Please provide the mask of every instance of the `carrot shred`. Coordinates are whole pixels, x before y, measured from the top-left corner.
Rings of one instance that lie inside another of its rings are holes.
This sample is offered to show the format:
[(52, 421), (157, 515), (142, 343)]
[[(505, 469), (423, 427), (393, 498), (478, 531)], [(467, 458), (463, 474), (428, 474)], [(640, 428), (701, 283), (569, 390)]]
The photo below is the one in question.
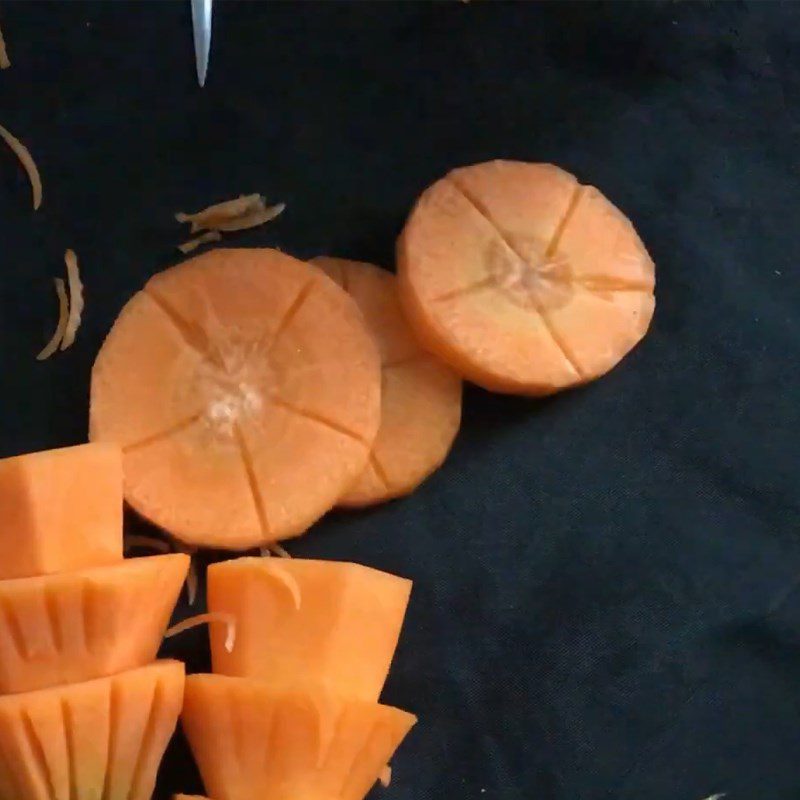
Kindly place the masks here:
[(8, 55), (7, 49), (1, 29), (0, 30), (0, 69), (6, 69), (11, 66), (11, 62)]
[(70, 302), (69, 316), (60, 347), (62, 351), (71, 346), (74, 342), (77, 331), (81, 323), (81, 316), (84, 308), (83, 287), (80, 277), (77, 257), (73, 250), (67, 249), (65, 253), (65, 261), (68, 279)]
[(222, 237), (219, 231), (215, 230), (209, 230), (196, 237), (189, 240), (177, 246), (178, 250), (185, 254), (188, 254), (204, 244), (220, 241)]
[(280, 203), (268, 207), (264, 207), (242, 216), (233, 219), (220, 222), (214, 226), (214, 230), (225, 232), (234, 232), (254, 228), (266, 223), (274, 219), (284, 211), (286, 207), (286, 203)]
[(241, 195), (234, 199), (221, 202), (213, 205), (194, 213), (177, 212), (174, 216), (179, 223), (191, 223), (191, 232), (193, 233), (207, 229), (213, 229), (217, 227), (217, 223), (238, 218), (257, 210), (263, 208), (263, 198), (259, 194)]
[(130, 534), (125, 536), (124, 541), (124, 551), (127, 553), (132, 549), (137, 547), (149, 549), (165, 554), (172, 553), (172, 548), (168, 542), (158, 538), (145, 535)]
[(59, 278), (54, 278), (55, 289), (59, 304), (59, 316), (57, 325), (51, 338), (45, 346), (36, 357), (37, 360), (42, 361), (51, 357), (56, 351), (64, 335), (68, 319), (68, 300), (63, 279)]
[(262, 557), (269, 557), (273, 555), (283, 558), (292, 558), (288, 551), (277, 542), (272, 542), (261, 547), (260, 552)]
[(40, 175), (37, 167), (29, 150), (12, 133), (0, 124), (0, 136), (17, 157), (28, 175), (32, 190), (34, 210), (38, 210), (42, 203), (43, 189)]
[(190, 607), (194, 605), (196, 599), (198, 587), (198, 577), (196, 564), (194, 557), (190, 556), (189, 566), (186, 577), (187, 600)]
[(190, 617), (168, 628), (164, 635), (164, 638), (170, 638), (192, 628), (205, 624), (222, 623), (227, 626), (227, 633), (225, 643), (225, 648), (228, 653), (232, 652), (235, 646), (236, 634), (236, 622), (235, 617), (231, 614), (223, 612), (209, 612)]
[(276, 579), (280, 584), (286, 588), (291, 596), (295, 609), (299, 612), (302, 602), (302, 594), (299, 585), (294, 577), (283, 569), (278, 562), (272, 562), (268, 571), (272, 577)]
[(386, 765), (381, 772), (379, 777), (379, 781), (382, 787), (386, 788), (390, 785), (392, 776), (392, 769), (390, 765)]

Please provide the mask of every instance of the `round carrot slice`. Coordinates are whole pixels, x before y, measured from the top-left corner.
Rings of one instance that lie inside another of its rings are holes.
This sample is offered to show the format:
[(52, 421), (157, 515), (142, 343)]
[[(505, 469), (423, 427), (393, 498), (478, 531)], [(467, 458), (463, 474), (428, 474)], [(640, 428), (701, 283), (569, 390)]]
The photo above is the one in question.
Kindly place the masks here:
[(380, 421), (380, 358), (355, 302), (320, 270), (274, 250), (213, 250), (157, 275), (125, 306), (100, 351), (92, 372), (90, 439), (115, 441), (122, 446), (126, 498), (137, 511), (188, 544), (237, 549), (299, 535), (330, 508), (365, 468)]
[(378, 346), (381, 356), (383, 379), (381, 424), (365, 471), (339, 501), (341, 506), (366, 506), (410, 493), (442, 464), (450, 449), (460, 426), (462, 383), (456, 372), (422, 349), (407, 323), (398, 299), (395, 275), (371, 264), (324, 257), (312, 260), (355, 299)]
[(541, 396), (595, 379), (614, 367), (645, 335), (654, 311), (654, 265), (629, 220), (594, 187), (580, 185), (573, 176), (553, 165), (496, 161), (454, 170), (425, 191), (414, 208), (398, 243), (398, 271), (401, 297), (410, 320), (424, 344), (469, 379), (491, 390)]

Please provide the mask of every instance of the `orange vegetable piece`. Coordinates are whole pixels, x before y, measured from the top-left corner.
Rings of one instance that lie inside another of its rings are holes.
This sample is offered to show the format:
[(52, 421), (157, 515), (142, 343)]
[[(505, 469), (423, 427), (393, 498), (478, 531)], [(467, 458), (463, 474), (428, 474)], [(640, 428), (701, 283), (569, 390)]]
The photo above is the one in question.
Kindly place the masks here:
[(184, 665), (174, 661), (162, 661), (139, 669), (96, 680), (27, 693), (0, 697), (0, 797), (16, 800), (123, 800), (150, 800), (159, 764), (174, 729), (182, 706), (184, 683)]
[(378, 779), (383, 769), (416, 721), (415, 716), (392, 707), (315, 692), (298, 691), (282, 693), (258, 681), (214, 675), (188, 676), (182, 724), (209, 795), (226, 800), (362, 800)]
[(595, 379), (614, 367), (645, 335), (654, 311), (654, 265), (629, 220), (594, 187), (580, 185), (573, 176), (552, 165), (496, 161), (455, 170), (426, 190), (417, 203), (398, 242), (398, 271), (401, 296), (410, 320), (425, 345), (469, 379), (491, 390), (523, 394), (544, 395)]
[(189, 557), (183, 553), (126, 560), (118, 565), (56, 575), (0, 581), (0, 694), (22, 692), (102, 677), (146, 664), (155, 658), (188, 569)]
[(353, 297), (364, 315), (368, 327), (378, 343), (381, 356), (383, 381), (381, 424), (371, 452), (367, 469), (338, 502), (343, 506), (365, 506), (408, 494), (441, 465), (449, 452), (460, 425), (462, 386), (461, 378), (454, 371), (422, 349), (407, 323), (397, 296), (396, 279), (391, 273), (369, 264), (325, 257), (312, 260)]
[(186, 543), (237, 550), (301, 534), (329, 508), (364, 469), (380, 420), (380, 368), (377, 350), (352, 299), (318, 270), (275, 250), (232, 250), (213, 250), (155, 276), (124, 308), (97, 357), (92, 374), (90, 439), (120, 443), (124, 451), (125, 496), (136, 510)]
[(122, 466), (120, 449), (112, 444), (92, 444), (39, 452), (0, 460), (0, 580), (69, 571), (116, 563), (122, 560)]
[(354, 563), (298, 559), (242, 558), (210, 565), (207, 573), (209, 610), (233, 614), (237, 622), (236, 643), (231, 653), (225, 647), (225, 632), (220, 625), (210, 628), (213, 671), (224, 675), (257, 678), (278, 689), (322, 686), (340, 695), (367, 701), (378, 700), (394, 655), (411, 590), (411, 581)]

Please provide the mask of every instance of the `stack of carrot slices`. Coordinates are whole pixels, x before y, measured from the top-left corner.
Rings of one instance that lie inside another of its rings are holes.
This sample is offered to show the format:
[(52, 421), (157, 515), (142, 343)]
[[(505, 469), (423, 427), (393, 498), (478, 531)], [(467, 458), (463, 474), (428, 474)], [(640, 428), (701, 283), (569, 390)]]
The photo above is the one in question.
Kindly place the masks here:
[(183, 700), (184, 668), (179, 662), (154, 660), (188, 568), (188, 556), (177, 554), (130, 560), (122, 559), (122, 461), (119, 449), (111, 445), (91, 444), (0, 460), (0, 505), (6, 514), (0, 533), (0, 797), (18, 800), (51, 800), (55, 798), (123, 797), (150, 800), (159, 763), (177, 723)]
[(124, 451), (125, 498), (137, 511), (188, 545), (240, 550), (301, 535), (333, 506), (367, 506), (411, 493), (445, 461), (460, 426), (462, 377), (495, 391), (534, 395), (548, 394), (591, 381), (613, 368), (645, 335), (654, 312), (654, 265), (630, 221), (600, 193), (554, 165), (496, 161), (455, 170), (422, 193), (397, 244), (398, 278), (373, 265), (331, 258), (303, 262), (275, 250), (213, 250), (155, 276), (123, 309), (97, 357), (92, 375), (90, 440), (117, 443)]
[(386, 771), (388, 762), (417, 719), (411, 714), (377, 702), (393, 658), (410, 593), (410, 581), (356, 564), (293, 559), (245, 558), (214, 564), (208, 571), (209, 612), (237, 619), (236, 646), (229, 650), (220, 629), (211, 628), (213, 674), (188, 676), (182, 723), (209, 796), (231, 800), (260, 800), (304, 797), (310, 800), (362, 800)]

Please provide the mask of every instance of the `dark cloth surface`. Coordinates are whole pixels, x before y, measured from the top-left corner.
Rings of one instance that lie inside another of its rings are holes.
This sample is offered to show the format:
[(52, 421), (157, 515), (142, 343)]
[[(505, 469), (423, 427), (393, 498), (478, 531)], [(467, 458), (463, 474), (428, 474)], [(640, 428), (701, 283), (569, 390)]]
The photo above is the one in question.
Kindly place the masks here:
[[(421, 721), (398, 755), (387, 799), (697, 800), (721, 791), (732, 800), (800, 798), (800, 494), (795, 483), (800, 445), (800, 172), (800, 4), (352, 3), (217, 4), (210, 76), (204, 92), (195, 85), (188, 3), (5, 2), (0, 15), (14, 68), (0, 75), (0, 120), (32, 148), (45, 178), (45, 206), (33, 216), (24, 175), (5, 153), (0, 159), (0, 456), (84, 440), (90, 363), (118, 311), (149, 275), (177, 261), (174, 213), (252, 190), (289, 205), (280, 221), (230, 240), (231, 244), (279, 246), (302, 257), (325, 253), (392, 264), (394, 240), (417, 193), (453, 166), (500, 157), (556, 162), (602, 190), (634, 220), (658, 267), (657, 312), (647, 339), (616, 371), (589, 387), (540, 402), (466, 391), (463, 430), (447, 464), (412, 497), (365, 513), (331, 515), (289, 548), (294, 555), (356, 560), (415, 579), (407, 623), (384, 700), (419, 713)], [(85, 321), (73, 350), (41, 365), (32, 358), (55, 324), (51, 283), (68, 245), (80, 253), (87, 290)], [(202, 788), (184, 743), (177, 737), (162, 768), (158, 797)], [(198, 629), (164, 647), (197, 671), (208, 666), (206, 633)]]

